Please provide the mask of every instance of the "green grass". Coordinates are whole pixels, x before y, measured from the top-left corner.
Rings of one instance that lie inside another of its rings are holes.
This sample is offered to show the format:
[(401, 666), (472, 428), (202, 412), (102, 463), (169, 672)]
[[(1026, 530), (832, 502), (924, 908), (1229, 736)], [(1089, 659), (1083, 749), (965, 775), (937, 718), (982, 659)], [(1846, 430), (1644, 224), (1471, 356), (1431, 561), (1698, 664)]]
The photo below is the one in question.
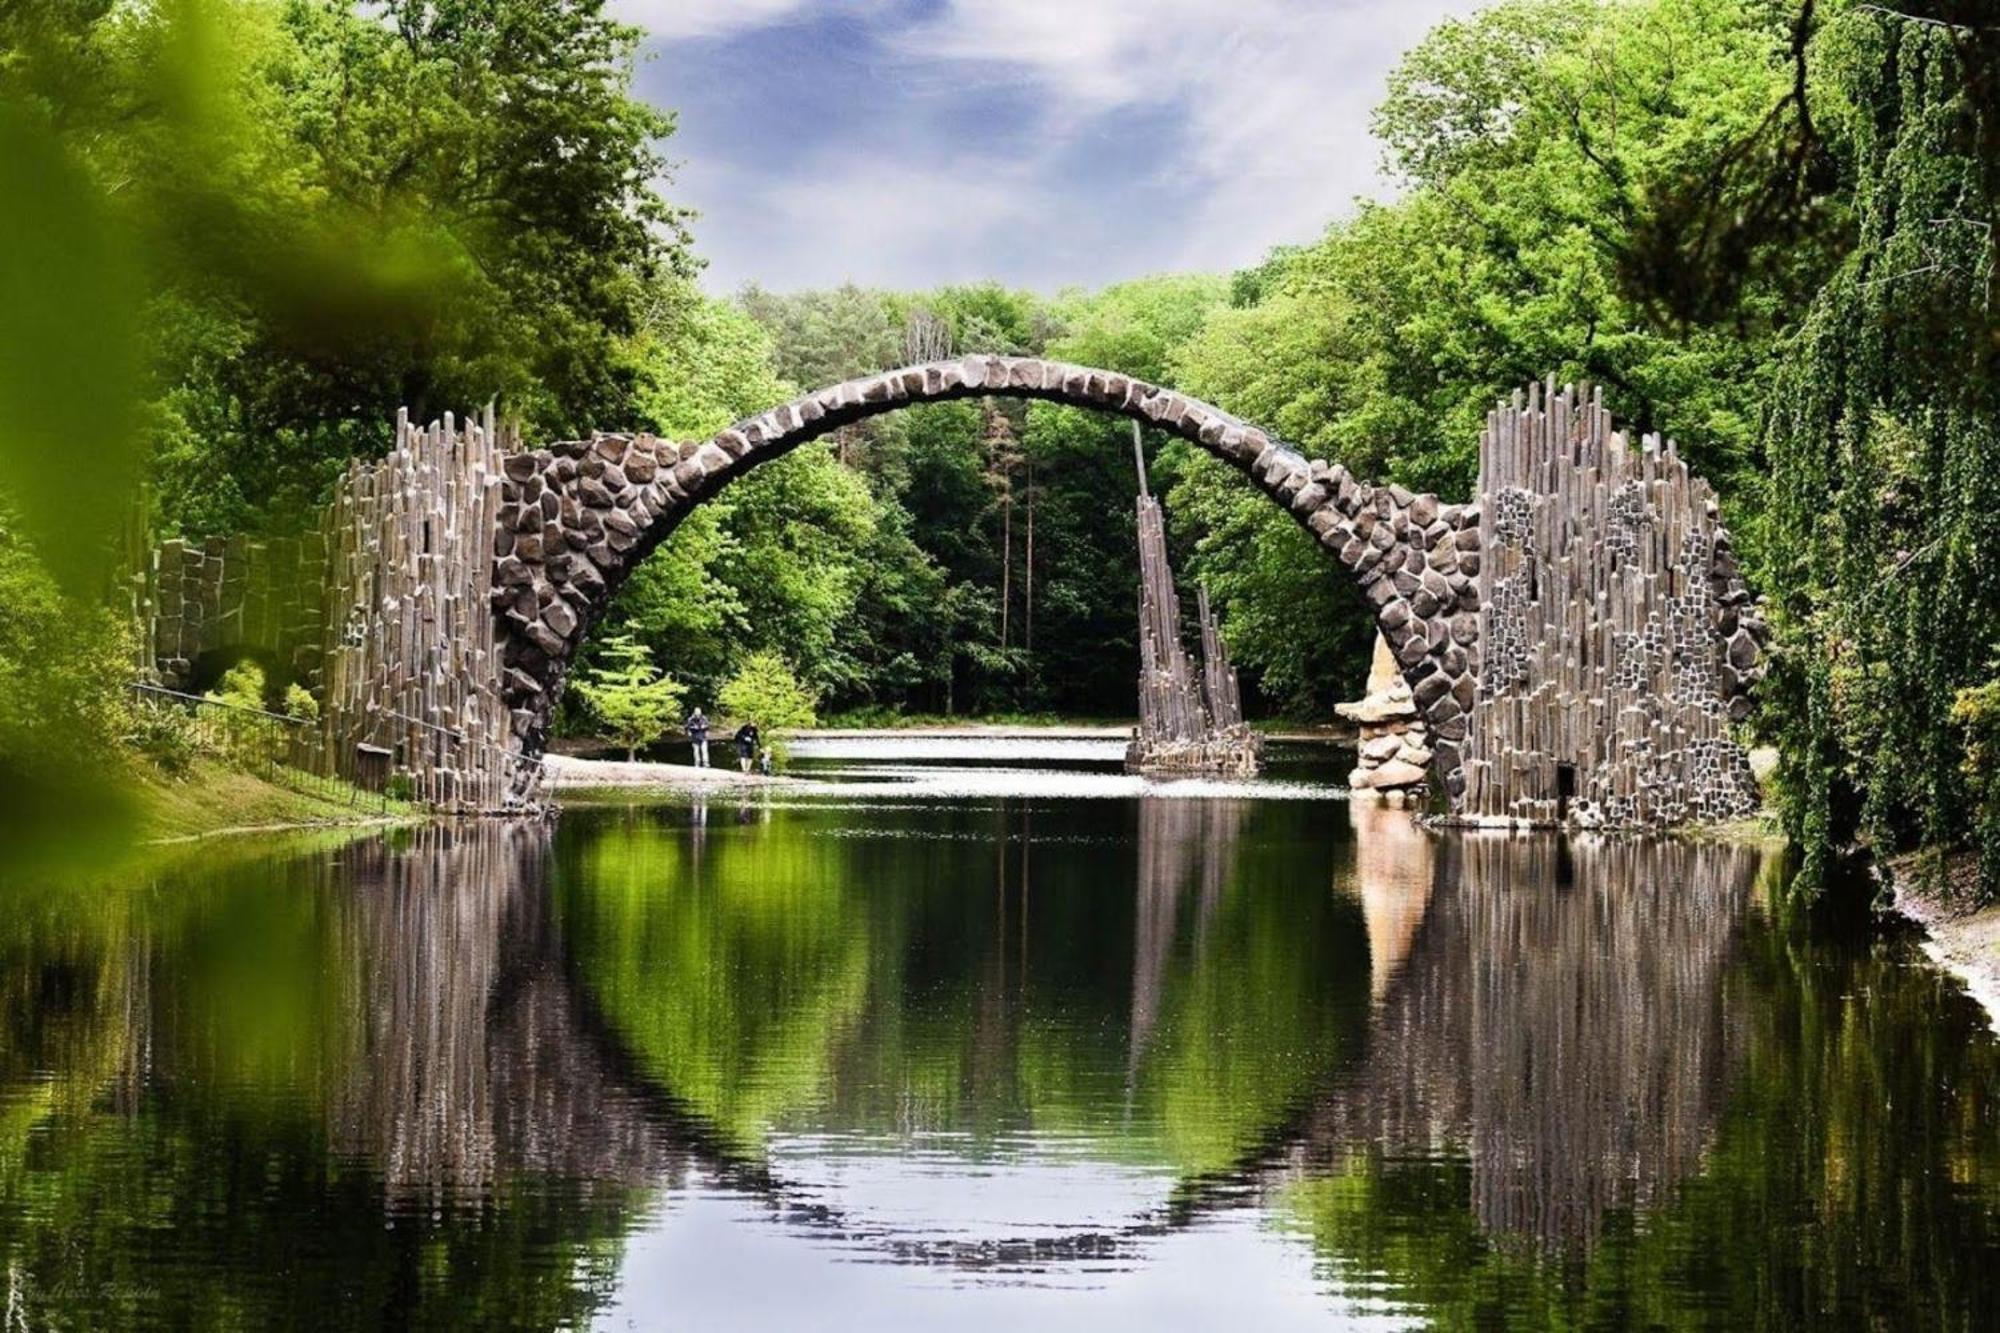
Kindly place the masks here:
[(1785, 836), (1775, 811), (1767, 807), (1733, 820), (1689, 824), (1679, 831), (1684, 836), (1733, 843), (1750, 844), (1783, 843)]
[(136, 831), (141, 840), (156, 841), (196, 837), (233, 830), (351, 824), (421, 818), (422, 808), (406, 802), (385, 801), (377, 795), (345, 784), (279, 775), (276, 779), (234, 768), (212, 758), (200, 758), (183, 775), (169, 776), (144, 763), (135, 764)]

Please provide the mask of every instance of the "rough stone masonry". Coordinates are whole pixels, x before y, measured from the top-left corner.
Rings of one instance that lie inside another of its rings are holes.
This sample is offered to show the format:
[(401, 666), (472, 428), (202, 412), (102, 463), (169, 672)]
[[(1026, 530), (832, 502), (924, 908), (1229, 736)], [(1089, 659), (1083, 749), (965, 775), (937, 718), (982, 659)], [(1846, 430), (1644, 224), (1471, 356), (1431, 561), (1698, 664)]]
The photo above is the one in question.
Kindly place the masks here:
[(495, 572), (495, 611), (504, 620), (504, 687), (520, 743), (538, 752), (572, 659), (624, 579), (693, 507), (748, 470), (842, 425), (910, 404), (987, 395), (1034, 398), (1123, 415), (1190, 441), (1234, 466), (1310, 531), (1358, 579), (1406, 671), (1439, 678), (1448, 689), (1433, 705), (1440, 723), (1462, 732), (1475, 689), (1477, 514), (1466, 506), (1359, 481), (1338, 465), (1307, 459), (1263, 432), (1195, 399), (1121, 374), (1038, 359), (977, 356), (899, 370), (834, 386), (740, 423), (709, 441), (677, 444), (647, 436), (604, 435), (555, 445), (508, 458)]
[[(1653, 441), (1631, 456), (1672, 461), (1665, 471), (1646, 461), (1612, 485), (1601, 461), (1613, 451), (1607, 415), (1590, 416), (1588, 456), (1600, 471), (1588, 486), (1562, 479), (1585, 456), (1565, 425), (1496, 434), (1541, 470), (1496, 474), (1471, 505), (1360, 480), (1192, 397), (1117, 373), (1033, 358), (976, 355), (868, 376), (807, 395), (697, 442), (610, 433), (506, 455), (494, 527), (490, 594), (500, 661), (490, 687), (504, 704), (511, 741), (529, 759), (540, 755), (574, 656), (625, 580), (694, 507), (752, 468), (851, 422), (918, 403), (994, 395), (1030, 398), (1118, 414), (1189, 441), (1233, 466), (1312, 534), (1360, 587), (1410, 688), (1432, 745), (1432, 770), (1455, 813), (1479, 819), (1654, 824), (1741, 810), (1751, 798), (1741, 752), (1722, 725), (1745, 710), (1764, 633), (1704, 487)], [(1580, 617), (1545, 600), (1553, 571), (1602, 565), (1590, 595), (1630, 597), (1645, 610), (1594, 619), (1623, 628), (1586, 634)], [(1538, 763), (1522, 767), (1502, 752), (1503, 737), (1534, 738)], [(1615, 675), (1623, 694), (1645, 717), (1592, 703)], [(1498, 645), (1501, 674), (1482, 680), (1481, 655)], [(356, 616), (328, 607), (321, 625), (355, 624)], [(1525, 696), (1548, 725), (1520, 723)], [(1504, 576), (1487, 573), (1494, 550), (1507, 552)], [(1559, 667), (1562, 681), (1553, 694), (1533, 692)], [(173, 656), (190, 631), (183, 609)], [(532, 763), (512, 768), (532, 781)]]

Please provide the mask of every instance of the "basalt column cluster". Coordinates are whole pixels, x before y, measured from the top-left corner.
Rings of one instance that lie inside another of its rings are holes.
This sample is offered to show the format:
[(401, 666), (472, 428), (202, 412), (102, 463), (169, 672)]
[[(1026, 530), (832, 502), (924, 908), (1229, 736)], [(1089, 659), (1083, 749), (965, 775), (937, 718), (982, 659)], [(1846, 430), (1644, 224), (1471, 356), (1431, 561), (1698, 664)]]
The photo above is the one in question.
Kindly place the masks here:
[(1712, 490), (1655, 434), (1633, 446), (1613, 425), (1599, 395), (1587, 398), (1550, 384), (1495, 408), (1482, 441), (1478, 545), (1485, 555), (1478, 588), (1483, 665), (1453, 811), (1471, 821), (1652, 828), (1739, 816), (1755, 808), (1757, 795), (1744, 750), (1728, 733), (1728, 722), (1746, 716), (1767, 629), (1739, 574)]
[(373, 750), (407, 778), (414, 798), (454, 813), (508, 812), (530, 809), (538, 802), (540, 769), (515, 747), (501, 690), (499, 634), (490, 608), (494, 545), (501, 499), (500, 466), (512, 434), (497, 428), (489, 411), (483, 419), (456, 422), (451, 414), (422, 428), (399, 414), (395, 448), (379, 464), (351, 466), (329, 514), (326, 595), (330, 633), (322, 694), (322, 725), (344, 772)]
[(412, 798), (454, 813), (507, 813), (537, 806), (540, 767), (522, 754), (502, 693), (500, 629), (491, 610), (495, 544), (500, 532), (501, 466), (514, 439), (495, 425), (490, 410), (484, 418), (416, 425), (399, 413), (393, 449), (378, 462), (353, 461), (337, 485), (320, 530), (294, 540), (211, 539), (203, 543), (165, 542), (152, 554), (139, 605), (154, 680), (173, 688), (192, 686), (200, 658), (256, 657), (312, 690), (319, 702), (324, 767), (342, 776), (372, 782), (384, 769), (405, 779)]

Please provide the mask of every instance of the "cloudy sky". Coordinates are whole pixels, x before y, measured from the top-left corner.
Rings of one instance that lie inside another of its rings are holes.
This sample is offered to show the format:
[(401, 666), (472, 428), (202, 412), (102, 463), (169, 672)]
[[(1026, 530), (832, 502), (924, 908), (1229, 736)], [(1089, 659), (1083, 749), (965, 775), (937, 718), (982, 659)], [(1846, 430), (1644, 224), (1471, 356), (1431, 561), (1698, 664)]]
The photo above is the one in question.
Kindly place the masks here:
[(1396, 57), (1442, 16), (1476, 10), (1483, 0), (613, 0), (615, 10), (651, 32), (638, 80), (642, 94), (680, 117), (669, 151), (678, 164), (671, 197), (700, 211), (696, 244), (710, 264), (705, 284), (720, 294), (753, 279), (778, 291), (843, 282), (909, 287), (989, 277), (1046, 291), (1177, 269), (1225, 270), (1256, 260), (1272, 243), (1309, 240), (1358, 195), (1382, 191), (1368, 117)]

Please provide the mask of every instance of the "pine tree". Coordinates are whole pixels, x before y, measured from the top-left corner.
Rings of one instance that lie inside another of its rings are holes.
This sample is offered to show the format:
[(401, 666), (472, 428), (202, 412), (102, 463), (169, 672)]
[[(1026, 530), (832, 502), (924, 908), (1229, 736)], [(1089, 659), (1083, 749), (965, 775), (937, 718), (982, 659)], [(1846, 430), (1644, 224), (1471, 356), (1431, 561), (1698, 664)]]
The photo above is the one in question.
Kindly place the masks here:
[(605, 666), (592, 669), (576, 687), (604, 723), (609, 734), (625, 748), (628, 762), (634, 760), (638, 749), (662, 738), (678, 724), (685, 686), (654, 668), (648, 650), (628, 635), (616, 636), (604, 644)]
[(1008, 648), (1012, 592), (1014, 476), (1024, 461), (1013, 427), (1007, 417), (990, 399), (984, 405), (985, 423), (983, 442), (986, 455), (986, 480), (998, 499), (1002, 517), (1002, 573), (1000, 595), (1000, 648)]

